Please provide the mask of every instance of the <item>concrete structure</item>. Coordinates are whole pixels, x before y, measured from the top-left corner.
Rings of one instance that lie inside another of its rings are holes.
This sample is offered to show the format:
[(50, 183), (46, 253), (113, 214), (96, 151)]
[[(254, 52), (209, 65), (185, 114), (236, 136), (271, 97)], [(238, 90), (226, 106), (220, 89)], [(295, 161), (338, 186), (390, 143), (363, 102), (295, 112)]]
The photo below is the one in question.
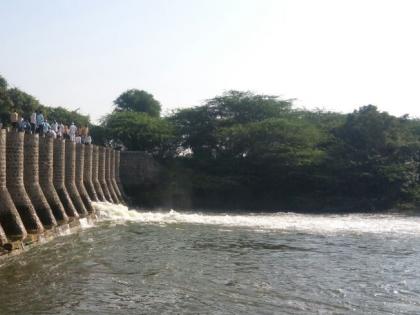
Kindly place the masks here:
[(45, 229), (50, 229), (57, 225), (57, 223), (53, 214), (51, 208), (44, 195), (39, 182), (39, 134), (30, 135), (32, 134), (25, 134), (24, 139), (24, 183), (25, 189), (35, 209), (37, 214)]
[(87, 210), (76, 186), (75, 180), (76, 176), (76, 147), (75, 143), (70, 141), (65, 141), (65, 184), (66, 188), (75, 207), (80, 217), (85, 217), (89, 214)]
[(89, 214), (93, 212), (92, 202), (84, 185), (84, 169), (85, 159), (84, 161), (85, 155), (85, 146), (86, 145), (78, 143), (80, 144), (76, 144), (76, 163), (75, 182), (80, 196)]
[(89, 196), (92, 201), (97, 202), (99, 201), (94, 185), (92, 180), (93, 162), (93, 145), (88, 144), (90, 145), (85, 145), (84, 154), (84, 165), (83, 182), (87, 192)]
[(24, 133), (20, 132), (10, 132), (7, 134), (6, 147), (6, 162), (7, 166), (6, 177), (6, 186), (18, 211), (27, 231), (32, 234), (38, 234), (44, 231), (42, 224), (38, 217), (24, 186), (23, 174), (24, 170)]
[(8, 133), (4, 130), (0, 130), (0, 256), (19, 249), (24, 249), (43, 238), (49, 238), (70, 228), (76, 228), (79, 224), (79, 217), (85, 217), (94, 212), (91, 197), (94, 201), (105, 200), (116, 203), (123, 200), (119, 187), (119, 154), (111, 149), (89, 145), (76, 144), (72, 142), (34, 135), (14, 131)]
[(119, 203), (119, 200), (117, 195), (114, 189), (111, 176), (111, 165), (112, 165), (111, 161), (111, 157), (112, 153), (111, 154), (112, 149), (110, 148), (105, 148), (105, 177), (108, 189), (110, 193), (113, 203)]
[(24, 239), (27, 235), (26, 230), (17, 210), (7, 189), (6, 184), (6, 130), (0, 128), (0, 206), (0, 224), (3, 228), (4, 232), (10, 240), (20, 240)]
[(110, 170), (111, 182), (114, 190), (117, 196), (119, 203), (125, 204), (124, 203), (124, 199), (120, 191), (116, 181), (116, 167), (115, 162), (116, 156), (116, 152), (115, 150), (111, 150), (110, 153)]
[[(63, 204), (61, 202), (53, 183), (53, 173), (54, 167), (53, 150), (53, 146), (54, 141), (52, 137), (47, 137), (43, 138), (40, 138), (39, 145), (39, 174), (40, 172), (39, 180), (41, 188), (51, 208), (53, 214), (56, 220), (58, 225), (62, 225), (68, 223), (69, 219), (64, 208)], [(64, 187), (64, 177), (62, 183)]]
[(126, 194), (125, 193), (120, 177), (120, 156), (121, 152), (116, 150), (115, 153), (115, 162), (114, 160), (115, 166), (115, 177), (116, 183), (122, 196), (123, 200), (128, 200), (128, 198)]
[(99, 154), (99, 160), (98, 175), (100, 184), (105, 197), (108, 202), (113, 202), (110, 192), (108, 188), (108, 184), (106, 180), (106, 148), (102, 147), (99, 147), (99, 151), (98, 156)]
[(92, 183), (93, 183), (96, 194), (99, 201), (105, 202), (106, 201), (103, 190), (102, 189), (100, 184), (98, 175), (99, 167), (99, 147), (95, 145), (92, 145), (93, 148), (92, 153)]
[(80, 217), (73, 203), (65, 185), (65, 140), (55, 139), (53, 146), (53, 183), (61, 202), (68, 217), (70, 223)]

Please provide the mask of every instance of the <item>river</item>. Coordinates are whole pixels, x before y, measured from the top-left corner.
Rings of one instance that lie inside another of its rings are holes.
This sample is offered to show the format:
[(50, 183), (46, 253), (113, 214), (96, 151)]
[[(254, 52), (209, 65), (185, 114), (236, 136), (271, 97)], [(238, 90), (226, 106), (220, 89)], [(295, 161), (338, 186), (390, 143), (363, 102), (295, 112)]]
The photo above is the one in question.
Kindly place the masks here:
[(28, 315), (35, 314), (220, 314), (420, 314), (420, 217), (397, 215), (310, 215), (290, 213), (262, 214), (206, 214), (170, 211), (162, 212), (137, 212), (124, 207), (106, 204), (95, 204), (101, 211), (101, 219), (92, 225), (84, 225), (82, 230), (68, 235), (63, 235), (29, 250), (18, 256), (0, 260), (0, 314)]

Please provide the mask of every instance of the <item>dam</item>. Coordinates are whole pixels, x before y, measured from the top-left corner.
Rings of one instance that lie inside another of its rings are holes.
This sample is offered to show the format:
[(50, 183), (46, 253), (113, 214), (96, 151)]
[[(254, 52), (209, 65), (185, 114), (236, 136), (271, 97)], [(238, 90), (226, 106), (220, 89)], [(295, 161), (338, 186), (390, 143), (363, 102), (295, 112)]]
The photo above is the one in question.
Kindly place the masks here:
[(125, 204), (124, 193), (120, 184), (119, 173), (119, 153), (112, 149), (89, 144), (77, 144), (69, 140), (57, 139), (48, 136), (44, 137), (38, 135), (0, 129), (0, 256), (16, 253), (46, 238), (52, 238), (64, 229), (71, 229), (79, 227), (82, 220), (95, 220), (98, 214), (91, 202), (101, 201), (117, 204)]

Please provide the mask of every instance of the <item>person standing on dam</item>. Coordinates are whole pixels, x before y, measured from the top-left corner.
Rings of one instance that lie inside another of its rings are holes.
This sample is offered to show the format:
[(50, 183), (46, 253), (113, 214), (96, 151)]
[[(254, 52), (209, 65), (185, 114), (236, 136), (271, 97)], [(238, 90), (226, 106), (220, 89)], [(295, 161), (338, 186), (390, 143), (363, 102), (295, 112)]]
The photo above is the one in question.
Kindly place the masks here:
[(31, 129), (32, 133), (35, 133), (36, 132), (37, 118), (37, 113), (36, 111), (32, 113), (30, 119)]
[(57, 135), (58, 131), (58, 126), (59, 126), (56, 120), (53, 120), (52, 124), (51, 125), (51, 130), (55, 132)]
[(77, 132), (77, 128), (74, 123), (73, 121), (71, 125), (69, 128), (68, 135), (69, 133), (70, 139), (73, 142), (75, 142), (76, 132)]
[(31, 126), (28, 120), (23, 118), (22, 116), (19, 127), (19, 131), (22, 131), (26, 133), (26, 134), (30, 134), (32, 133)]
[(13, 111), (10, 116), (11, 126), (12, 124), (12, 129), (15, 131), (17, 131), (18, 127), (18, 113), (15, 111)]
[(44, 117), (42, 113), (42, 111), (38, 111), (36, 118), (36, 132), (42, 135), (43, 131)]
[(47, 119), (46, 118), (42, 126), (43, 134), (45, 135), (49, 134), (49, 133), (51, 129), (51, 128), (50, 124), (49, 124)]
[(64, 136), (65, 127), (63, 123), (59, 122), (57, 128), (57, 138), (62, 139)]

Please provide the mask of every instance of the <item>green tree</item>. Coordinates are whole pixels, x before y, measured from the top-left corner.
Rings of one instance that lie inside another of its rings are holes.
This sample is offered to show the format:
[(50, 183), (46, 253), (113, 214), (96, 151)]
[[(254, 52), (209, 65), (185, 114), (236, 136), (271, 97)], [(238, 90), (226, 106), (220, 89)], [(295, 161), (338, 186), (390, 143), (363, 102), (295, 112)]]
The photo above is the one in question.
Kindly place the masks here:
[(157, 117), (153, 117), (145, 113), (135, 112), (115, 112), (105, 117), (102, 125), (107, 131), (109, 139), (118, 144), (122, 144), (130, 150), (142, 150), (147, 151), (156, 155), (162, 156), (169, 147), (170, 143), (173, 138), (173, 131), (171, 126), (168, 122)]
[(116, 111), (121, 111), (136, 112), (145, 113), (153, 117), (159, 117), (161, 110), (161, 106), (159, 102), (154, 99), (153, 95), (142, 90), (132, 89), (126, 91), (119, 96), (114, 102), (116, 107)]
[(60, 122), (64, 124), (69, 125), (73, 122), (78, 126), (88, 126), (90, 123), (90, 119), (88, 115), (82, 115), (76, 111), (72, 111), (62, 107), (49, 107), (43, 106), (40, 108), (44, 113), (45, 117), (50, 121), (54, 121)]
[(411, 124), (409, 120), (392, 116), (385, 112), (379, 112), (376, 106), (369, 105), (363, 107), (349, 115), (343, 125), (333, 130), (335, 141), (329, 146), (329, 157), (326, 161), (325, 170), (332, 173), (337, 182), (335, 187), (346, 187), (346, 194), (356, 198), (368, 200), (371, 207), (388, 207), (415, 198), (418, 177), (420, 142), (411, 129)]
[(224, 144), (220, 144), (220, 139), (218, 133), (221, 128), (225, 128), (239, 124), (243, 124), (261, 121), (268, 119), (282, 117), (291, 111), (292, 102), (289, 100), (282, 100), (275, 96), (263, 95), (257, 95), (250, 92), (230, 91), (207, 101), (204, 105), (192, 108), (176, 110), (168, 120), (176, 127), (179, 143), (177, 144), (185, 150), (191, 150), (193, 154), (202, 158), (209, 158), (213, 156), (223, 149)]
[(41, 105), (37, 99), (29, 94), (26, 93), (17, 88), (11, 88), (13, 89), (8, 89), (7, 92), (8, 96), (12, 103), (13, 110), (15, 110), (20, 114), (29, 117), (31, 113), (38, 109)]
[(8, 86), (8, 84), (6, 80), (3, 76), (0, 75), (0, 90), (6, 90)]

